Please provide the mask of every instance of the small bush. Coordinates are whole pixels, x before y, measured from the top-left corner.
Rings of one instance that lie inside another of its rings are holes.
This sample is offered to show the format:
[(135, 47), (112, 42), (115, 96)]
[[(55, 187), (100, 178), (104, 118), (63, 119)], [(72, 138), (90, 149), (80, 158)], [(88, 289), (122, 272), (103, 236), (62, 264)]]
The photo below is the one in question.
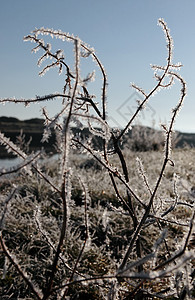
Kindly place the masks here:
[[(186, 83), (176, 70), (180, 69), (181, 65), (172, 63), (172, 51), (173, 45), (169, 30), (163, 19), (158, 20), (164, 32), (168, 51), (166, 66), (153, 66), (156, 85), (147, 93), (140, 87), (133, 85), (134, 89), (141, 94), (144, 98), (123, 130), (116, 132), (107, 124), (106, 97), (107, 78), (106, 72), (95, 51), (78, 38), (59, 31), (42, 28), (35, 30), (23, 39), (36, 43), (32, 52), (43, 51), (37, 65), (45, 64), (40, 72), (40, 76), (54, 67), (65, 76), (65, 84), (62, 91), (44, 96), (38, 96), (34, 99), (0, 99), (1, 103), (22, 103), (26, 105), (46, 101), (55, 101), (61, 99), (61, 110), (54, 116), (49, 116), (44, 107), (45, 127), (42, 140), (46, 144), (54, 129), (56, 134), (55, 149), (59, 152), (56, 160), (46, 159), (43, 151), (29, 153), (29, 149), (21, 135), (16, 144), (11, 141), (1, 132), (0, 141), (7, 151), (12, 153), (21, 159), (21, 163), (13, 168), (0, 170), (1, 183), (1, 193), (0, 197), (1, 211), (0, 226), (1, 230), (0, 241), (1, 249), (0, 264), (2, 275), (0, 286), (1, 299), (163, 299), (181, 299), (192, 297), (194, 292), (193, 281), (194, 254), (191, 250), (194, 216), (193, 201), (194, 172), (189, 164), (187, 177), (189, 182), (184, 194), (181, 190), (182, 183), (177, 174), (179, 157), (174, 161), (171, 145), (174, 122), (186, 96)], [(170, 87), (175, 79), (181, 84), (181, 94), (174, 109), (168, 126), (162, 125), (164, 137), (154, 131), (148, 134), (148, 129), (136, 129), (123, 149), (121, 148), (122, 140), (144, 106), (157, 91)], [(91, 82), (95, 76), (93, 72), (82, 78), (79, 67), (90, 57), (94, 60), (103, 77), (101, 99), (95, 99), (91, 91)], [(68, 65), (62, 50), (53, 51), (50, 43), (43, 40), (42, 36), (53, 37), (73, 43), (74, 57), (74, 67)], [(75, 125), (84, 131), (87, 124), (88, 135), (82, 136), (73, 129)], [(139, 152), (133, 155), (131, 150), (148, 151), (146, 156)], [(159, 150), (155, 156), (153, 150)]]

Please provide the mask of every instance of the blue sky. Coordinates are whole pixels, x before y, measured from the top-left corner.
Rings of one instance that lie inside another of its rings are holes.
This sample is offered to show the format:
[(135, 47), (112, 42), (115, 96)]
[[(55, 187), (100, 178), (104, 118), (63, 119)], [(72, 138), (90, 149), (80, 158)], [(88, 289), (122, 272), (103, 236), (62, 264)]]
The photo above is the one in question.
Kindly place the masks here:
[[(165, 64), (167, 55), (166, 44), (162, 30), (157, 24), (158, 18), (163, 18), (167, 23), (174, 41), (174, 63), (181, 62), (184, 66), (180, 72), (187, 83), (188, 93), (183, 107), (176, 121), (175, 129), (187, 132), (195, 132), (195, 78), (194, 74), (195, 64), (195, 0), (184, 0), (100, 0), (96, 1), (92, 0), (38, 0), (7, 0), (0, 3), (0, 97), (32, 98), (36, 95), (43, 95), (62, 90), (64, 80), (55, 70), (42, 77), (38, 76), (39, 69), (36, 64), (39, 55), (31, 53), (32, 44), (28, 42), (23, 42), (23, 37), (28, 34), (36, 27), (45, 27), (62, 30), (78, 36), (95, 49), (107, 72), (108, 78), (108, 120), (112, 126), (119, 125), (123, 127), (136, 106), (134, 91), (130, 86), (131, 81), (142, 87), (147, 92), (151, 90), (155, 83), (150, 64)], [(159, 92), (149, 103), (145, 111), (141, 113), (137, 122), (146, 125), (151, 125), (154, 120), (157, 127), (160, 122), (166, 123), (170, 120), (170, 110), (176, 106), (180, 91), (179, 85), (175, 84), (171, 90)], [(25, 108), (21, 105), (6, 104), (0, 106), (0, 116), (14, 116), (21, 119), (28, 119), (34, 117), (42, 117), (39, 104)], [(101, 92), (101, 79), (97, 71), (96, 80), (90, 87), (90, 93), (97, 94), (97, 100)], [(48, 105), (48, 109), (51, 116), (55, 115), (60, 106), (58, 102), (44, 103), (40, 106)], [(56, 44), (53, 39), (53, 47), (63, 47), (67, 60), (71, 56), (70, 45), (64, 44)], [(84, 65), (84, 71), (96, 69), (89, 60), (88, 67)]]

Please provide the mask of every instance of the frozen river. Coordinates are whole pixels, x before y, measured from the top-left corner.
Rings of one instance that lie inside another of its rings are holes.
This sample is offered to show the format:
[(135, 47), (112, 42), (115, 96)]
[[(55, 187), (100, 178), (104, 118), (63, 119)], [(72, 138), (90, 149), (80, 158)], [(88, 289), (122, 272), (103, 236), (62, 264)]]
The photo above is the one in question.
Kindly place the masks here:
[[(21, 158), (15, 157), (17, 158), (12, 158), (0, 159), (0, 170), (5, 168), (5, 169), (13, 167), (19, 165), (23, 160)], [(58, 154), (55, 154), (49, 158), (49, 161), (53, 160), (57, 160), (59, 156)]]
[(5, 168), (9, 168), (19, 164), (22, 160), (19, 158), (12, 158), (8, 159), (0, 159), (0, 169)]

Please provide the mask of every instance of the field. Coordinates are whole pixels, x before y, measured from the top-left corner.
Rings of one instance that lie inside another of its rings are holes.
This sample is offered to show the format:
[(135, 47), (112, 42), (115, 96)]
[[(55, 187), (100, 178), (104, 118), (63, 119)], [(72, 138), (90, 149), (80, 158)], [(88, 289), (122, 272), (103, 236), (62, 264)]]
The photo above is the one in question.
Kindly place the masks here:
[[(73, 176), (68, 231), (62, 257), (59, 263), (55, 284), (60, 285), (62, 278), (66, 278), (73, 267), (85, 239), (85, 225), (84, 198), (81, 186), (76, 175), (80, 173), (83, 181), (88, 185), (90, 197), (87, 210), (90, 240), (86, 246), (78, 266), (77, 274), (75, 280), (81, 278), (86, 275), (91, 277), (112, 275), (123, 256), (133, 233), (133, 227), (132, 220), (121, 206), (115, 194), (108, 174), (92, 159), (83, 154), (80, 158), (77, 154), (71, 156), (72, 172)], [(26, 177), (26, 172), (20, 172), (11, 176), (1, 179), (1, 198), (13, 191), (13, 185), (17, 186), (19, 191), (17, 197), (11, 199), (5, 219), (6, 225), (4, 236), (7, 246), (19, 263), (26, 271), (32, 280), (43, 286), (50, 268), (52, 257), (60, 231), (62, 216), (61, 204), (58, 196), (42, 179), (38, 179), (36, 173)], [(157, 238), (163, 230), (167, 230), (166, 237), (168, 252), (163, 242), (160, 247), (156, 259), (158, 263), (162, 261), (181, 247), (188, 231), (195, 195), (195, 148), (190, 148), (173, 150), (172, 157), (174, 167), (169, 165), (166, 170), (153, 207), (159, 222), (151, 217), (149, 226), (145, 225), (140, 234), (142, 246), (142, 256), (151, 253)], [(152, 191), (158, 178), (162, 160), (162, 151), (135, 152), (125, 149), (124, 155), (128, 165), (130, 184), (141, 200), (147, 205), (150, 193), (147, 187), (143, 182), (143, 177), (139, 169), (139, 161), (141, 161), (147, 177), (148, 186)], [(33, 299), (28, 287), (23, 281), (14, 268), (1, 253), (0, 265), (2, 277), (0, 294), (2, 299)], [(110, 284), (101, 282), (93, 283), (74, 284), (69, 290), (69, 296), (73, 299), (103, 299), (109, 292)], [(161, 279), (142, 280), (142, 298), (144, 292), (148, 299), (178, 299), (174, 297), (166, 298), (166, 292), (170, 292), (174, 275), (171, 273)], [(136, 288), (141, 279), (130, 279), (119, 283), (118, 293), (121, 300)], [(42, 164), (42, 170), (47, 166), (49, 175), (56, 181), (59, 170), (55, 160), (46, 159)], [(143, 208), (136, 203), (135, 208), (138, 219), (142, 218)], [(154, 263), (153, 259), (148, 261), (142, 266), (146, 273)], [(175, 205), (176, 197), (177, 204), (171, 213), (161, 219), (162, 214)], [(193, 249), (195, 243), (191, 236), (187, 249)], [(126, 192), (122, 184), (119, 192), (126, 198)], [(193, 261), (188, 267), (188, 273), (193, 274)], [(135, 249), (129, 258), (132, 262), (135, 258)], [(114, 157), (112, 163), (119, 166), (119, 161)], [(183, 274), (183, 285), (185, 285), (185, 278)]]

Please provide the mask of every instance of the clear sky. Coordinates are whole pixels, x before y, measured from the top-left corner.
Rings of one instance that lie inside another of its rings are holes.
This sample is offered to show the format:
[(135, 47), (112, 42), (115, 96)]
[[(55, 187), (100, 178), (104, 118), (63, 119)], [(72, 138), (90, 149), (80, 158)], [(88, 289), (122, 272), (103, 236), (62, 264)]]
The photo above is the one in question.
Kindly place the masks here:
[[(71, 33), (79, 37), (95, 49), (107, 72), (108, 78), (108, 119), (111, 125), (117, 125), (124, 126), (136, 105), (134, 91), (130, 86), (131, 81), (142, 87), (147, 93), (154, 86), (155, 82), (150, 64), (164, 65), (166, 61), (167, 51), (163, 32), (157, 24), (158, 18), (163, 18), (167, 23), (174, 41), (174, 63), (181, 62), (184, 66), (180, 72), (187, 83), (188, 93), (183, 107), (176, 121), (175, 129), (185, 132), (195, 132), (195, 74), (195, 0), (189, 0), (81, 0), (7, 0), (0, 3), (0, 97), (31, 98), (62, 90), (63, 80), (55, 70), (42, 77), (38, 76), (39, 69), (36, 64), (39, 54), (31, 54), (33, 44), (23, 41), (23, 37), (36, 28), (45, 27), (56, 29)], [(172, 89), (167, 92), (162, 91), (152, 98), (145, 111), (141, 113), (138, 122), (144, 125), (151, 125), (153, 120), (158, 124), (169, 121), (171, 108), (175, 108), (180, 92), (179, 87), (176, 83)], [(23, 119), (27, 119), (41, 116), (40, 106), (35, 105), (25, 108), (21, 105), (0, 105), (0, 116), (11, 116)], [(97, 73), (96, 83), (90, 86), (90, 93), (99, 94), (98, 90), (101, 86), (101, 79)], [(53, 101), (49, 104), (45, 102), (42, 106), (49, 105), (49, 111), (53, 117), (59, 108), (59, 104)], [(67, 59), (71, 56), (70, 45), (62, 44)], [(89, 69), (93, 70), (95, 66), (89, 61)]]

